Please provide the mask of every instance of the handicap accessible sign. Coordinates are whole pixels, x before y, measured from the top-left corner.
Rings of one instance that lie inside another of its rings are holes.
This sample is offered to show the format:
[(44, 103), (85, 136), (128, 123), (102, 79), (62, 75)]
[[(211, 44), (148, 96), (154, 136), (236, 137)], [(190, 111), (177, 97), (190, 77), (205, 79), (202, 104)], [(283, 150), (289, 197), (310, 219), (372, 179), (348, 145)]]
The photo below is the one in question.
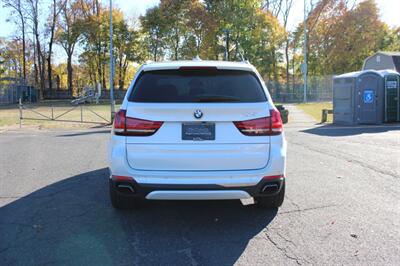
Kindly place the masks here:
[(372, 90), (364, 90), (364, 98), (363, 96), (364, 102), (365, 104), (369, 104), (373, 103), (374, 99), (374, 91)]

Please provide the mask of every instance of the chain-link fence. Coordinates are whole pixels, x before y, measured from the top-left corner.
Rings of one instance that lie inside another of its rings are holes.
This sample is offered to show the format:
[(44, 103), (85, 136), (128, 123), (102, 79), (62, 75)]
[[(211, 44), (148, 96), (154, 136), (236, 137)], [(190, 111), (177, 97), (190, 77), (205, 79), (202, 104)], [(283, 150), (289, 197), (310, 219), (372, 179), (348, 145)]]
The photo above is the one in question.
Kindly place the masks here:
[(43, 93), (43, 98), (47, 100), (60, 100), (69, 99), (73, 98), (71, 92), (68, 90), (60, 90), (54, 89), (52, 90), (44, 90)]
[[(304, 83), (301, 81), (296, 82), (290, 81), (289, 84), (282, 82), (267, 81), (266, 83), (270, 93), (274, 101), (281, 102), (302, 102), (304, 98)], [(330, 76), (309, 76), (307, 84), (307, 101), (332, 101), (332, 80), (333, 76), (329, 75)]]
[[(278, 102), (302, 102), (303, 98), (304, 86), (301, 80), (293, 82), (293, 79), (287, 84), (283, 82), (266, 81), (267, 86), (274, 100)], [(19, 97), (25, 102), (36, 102), (38, 99), (38, 91), (34, 87), (25, 85), (15, 84), (4, 84), (0, 83), (0, 104), (9, 104), (18, 103)], [(308, 76), (307, 101), (332, 101), (332, 80), (333, 76)], [(54, 90), (50, 91), (46, 90), (43, 93), (44, 99), (70, 99), (74, 98), (68, 90)], [(115, 99), (119, 100), (123, 98), (127, 90), (115, 90), (114, 95)], [(101, 90), (100, 99), (107, 99), (111, 96), (109, 90), (105, 90)], [(82, 89), (78, 88), (78, 94), (80, 94)]]
[(21, 98), (23, 102), (27, 102), (32, 103), (36, 102), (38, 98), (37, 91), (34, 87), (26, 85), (14, 84), (0, 84), (0, 105), (11, 104), (19, 103), (18, 102), (20, 98)]
[[(51, 99), (55, 100), (56, 99), (60, 100), (61, 99), (66, 99), (64, 100), (80, 97), (85, 93), (84, 91), (86, 87), (81, 87), (83, 88), (76, 88), (74, 94), (71, 94), (70, 91), (65, 89), (61, 90), (45, 90), (43, 94), (44, 99)], [(115, 89), (114, 92), (114, 98), (117, 100), (121, 100), (125, 97), (126, 90), (122, 89)], [(110, 97), (110, 91), (105, 89), (102, 89), (100, 95), (100, 99), (109, 99)], [(98, 91), (93, 88), (93, 90), (97, 92)]]

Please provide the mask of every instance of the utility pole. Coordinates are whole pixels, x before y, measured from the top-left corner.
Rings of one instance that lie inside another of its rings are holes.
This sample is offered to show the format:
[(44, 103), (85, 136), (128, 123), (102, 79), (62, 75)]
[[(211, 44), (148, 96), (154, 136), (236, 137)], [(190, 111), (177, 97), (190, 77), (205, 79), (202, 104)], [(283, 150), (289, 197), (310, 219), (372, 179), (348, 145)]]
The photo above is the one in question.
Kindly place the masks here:
[(307, 102), (307, 74), (308, 70), (307, 61), (307, 7), (306, 0), (304, 0), (304, 49), (304, 60), (302, 68), (304, 79), (303, 97), (303, 101), (306, 102)]
[(114, 90), (114, 67), (113, 48), (113, 25), (112, 8), (113, 10), (112, 0), (110, 0), (110, 86), (109, 84), (110, 89), (110, 93), (111, 111), (111, 121), (113, 121), (115, 114), (115, 109)]

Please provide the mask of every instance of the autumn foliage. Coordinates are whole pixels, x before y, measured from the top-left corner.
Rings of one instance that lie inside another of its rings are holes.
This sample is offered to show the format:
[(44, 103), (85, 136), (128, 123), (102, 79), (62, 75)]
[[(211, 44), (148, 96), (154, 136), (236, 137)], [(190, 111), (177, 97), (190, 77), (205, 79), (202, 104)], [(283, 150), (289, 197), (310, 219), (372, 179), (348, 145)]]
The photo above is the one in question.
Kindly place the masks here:
[[(258, 68), (264, 78), (287, 85), (287, 91), (291, 80), (301, 80), (300, 65), (303, 59), (302, 55), (304, 42), (303, 23), (289, 28), (287, 24), (293, 4), (293, 0), (220, 0), (161, 0), (159, 4), (149, 9), (139, 17), (135, 17), (117, 8), (113, 9), (114, 48), (116, 76), (114, 87), (123, 89), (127, 87), (137, 67), (148, 60), (156, 61), (169, 60), (190, 60), (198, 55), (201, 59), (238, 61), (248, 60)], [(10, 11), (10, 23), (14, 23), (18, 29), (14, 36), (7, 39), (0, 39), (0, 77), (8, 76), (21, 78), (43, 90), (69, 89), (72, 93), (79, 87), (89, 85), (100, 84), (107, 89), (109, 72), (109, 7), (97, 0), (54, 0), (49, 7), (43, 4), (41, 0), (1, 0)], [(310, 8), (307, 20), (308, 57), (309, 75), (320, 76), (359, 70), (365, 58), (380, 50), (400, 50), (400, 28), (391, 28), (382, 22), (375, 0), (366, 0), (352, 4), (344, 0), (313, 0)], [(60, 47), (64, 54), (54, 56), (54, 46)]]

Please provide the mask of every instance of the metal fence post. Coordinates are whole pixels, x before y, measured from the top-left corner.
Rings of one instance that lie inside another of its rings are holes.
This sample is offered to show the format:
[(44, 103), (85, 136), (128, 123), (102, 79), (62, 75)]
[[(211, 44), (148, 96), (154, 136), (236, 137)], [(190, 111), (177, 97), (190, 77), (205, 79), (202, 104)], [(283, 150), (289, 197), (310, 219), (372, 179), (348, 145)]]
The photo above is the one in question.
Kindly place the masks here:
[(82, 108), (80, 108), (81, 114), (81, 122), (83, 122), (83, 105), (79, 106)]
[(22, 100), (23, 99), (19, 98), (19, 115), (20, 113), (19, 121), (19, 125), (21, 129), (22, 126), (22, 118), (23, 120), (22, 111)]

